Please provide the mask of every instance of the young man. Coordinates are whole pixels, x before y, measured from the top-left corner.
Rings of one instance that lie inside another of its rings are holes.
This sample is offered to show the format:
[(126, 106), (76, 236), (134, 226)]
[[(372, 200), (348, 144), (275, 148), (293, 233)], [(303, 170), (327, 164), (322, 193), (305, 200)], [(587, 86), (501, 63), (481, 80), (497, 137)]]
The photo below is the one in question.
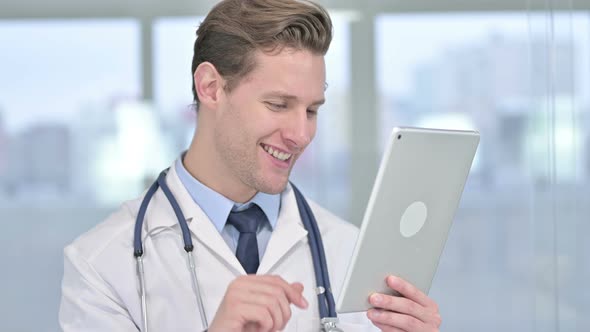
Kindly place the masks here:
[[(193, 242), (196, 267), (187, 266), (182, 233), (174, 211), (162, 190), (156, 191), (148, 206), (141, 232), (145, 275), (146, 309), (139, 295), (143, 282), (139, 280), (133, 255), (134, 225), (144, 197), (127, 203), (104, 222), (65, 248), (65, 267), (60, 322), (64, 331), (146, 331), (146, 323), (151, 331), (197, 331), (207, 328), (210, 332), (255, 331), (311, 331), (319, 329), (318, 299), (315, 293), (316, 282), (307, 231), (303, 227), (293, 188), (288, 181), (292, 167), (315, 135), (318, 109), (324, 102), (325, 74), (324, 56), (331, 41), (331, 21), (325, 10), (316, 4), (292, 0), (226, 0), (216, 5), (198, 29), (192, 68), (194, 97), (198, 108), (197, 128), (190, 148), (170, 167), (165, 180), (184, 215)], [(384, 331), (437, 332), (441, 322), (436, 303), (400, 278), (388, 277), (387, 283), (406, 297), (394, 297), (374, 293), (369, 300), (375, 306), (365, 316), (341, 315), (341, 327), (347, 331), (365, 331), (372, 325)], [(310, 201), (325, 249), (328, 269), (334, 294), (338, 296), (358, 230)], [(252, 221), (253, 229), (245, 230), (244, 225)], [(194, 271), (198, 282), (192, 283)], [(204, 310), (200, 316), (200, 299)]]

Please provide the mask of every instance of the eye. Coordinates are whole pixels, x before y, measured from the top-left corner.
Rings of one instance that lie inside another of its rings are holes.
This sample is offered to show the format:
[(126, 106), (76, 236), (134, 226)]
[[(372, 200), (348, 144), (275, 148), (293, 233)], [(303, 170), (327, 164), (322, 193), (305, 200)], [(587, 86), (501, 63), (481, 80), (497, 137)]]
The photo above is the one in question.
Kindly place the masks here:
[(287, 105), (283, 103), (265, 102), (268, 108), (274, 111), (278, 111), (283, 110), (287, 108)]
[(318, 113), (318, 109), (307, 109), (308, 118), (309, 117), (316, 117)]

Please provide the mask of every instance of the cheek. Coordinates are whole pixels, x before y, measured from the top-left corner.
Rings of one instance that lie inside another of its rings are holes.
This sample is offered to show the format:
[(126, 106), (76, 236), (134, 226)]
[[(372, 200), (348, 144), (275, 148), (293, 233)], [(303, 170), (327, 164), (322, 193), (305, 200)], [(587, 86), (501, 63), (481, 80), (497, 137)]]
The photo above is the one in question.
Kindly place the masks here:
[(248, 131), (251, 124), (247, 122), (249, 120), (248, 113), (248, 108), (242, 106), (238, 103), (233, 102), (228, 104), (226, 108), (223, 111), (218, 119), (218, 128), (224, 131), (226, 135), (232, 136), (241, 135), (245, 132)]
[(309, 121), (312, 123), (310, 123), (308, 131), (309, 143), (313, 140), (317, 132), (317, 121), (315, 118)]

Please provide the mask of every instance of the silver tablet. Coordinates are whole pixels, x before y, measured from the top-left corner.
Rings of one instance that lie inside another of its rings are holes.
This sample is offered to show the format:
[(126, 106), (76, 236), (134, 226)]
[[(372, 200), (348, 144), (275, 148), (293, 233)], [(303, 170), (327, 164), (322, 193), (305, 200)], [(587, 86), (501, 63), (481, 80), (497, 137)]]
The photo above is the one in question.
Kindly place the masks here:
[(384, 283), (387, 275), (397, 275), (410, 282), (425, 293), (429, 291), (436, 269), (479, 142), (479, 134), (474, 131), (464, 131), (409, 128), (394, 128), (381, 163), (363, 220), (360, 232), (337, 305), (337, 311), (342, 313), (364, 311), (371, 307), (368, 301), (369, 295), (375, 292), (397, 295)]

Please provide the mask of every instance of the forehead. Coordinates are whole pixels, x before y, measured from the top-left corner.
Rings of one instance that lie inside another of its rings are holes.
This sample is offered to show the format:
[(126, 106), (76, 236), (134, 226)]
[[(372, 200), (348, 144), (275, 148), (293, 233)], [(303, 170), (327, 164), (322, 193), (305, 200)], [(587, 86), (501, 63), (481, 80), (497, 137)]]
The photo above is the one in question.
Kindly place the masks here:
[(254, 68), (242, 81), (237, 88), (254, 90), (254, 92), (263, 94), (269, 91), (284, 91), (303, 100), (323, 98), (325, 87), (325, 64), (323, 55), (318, 55), (306, 50), (297, 50), (288, 48), (284, 48), (280, 52), (270, 53), (265, 53), (257, 50), (254, 55), (255, 64)]

